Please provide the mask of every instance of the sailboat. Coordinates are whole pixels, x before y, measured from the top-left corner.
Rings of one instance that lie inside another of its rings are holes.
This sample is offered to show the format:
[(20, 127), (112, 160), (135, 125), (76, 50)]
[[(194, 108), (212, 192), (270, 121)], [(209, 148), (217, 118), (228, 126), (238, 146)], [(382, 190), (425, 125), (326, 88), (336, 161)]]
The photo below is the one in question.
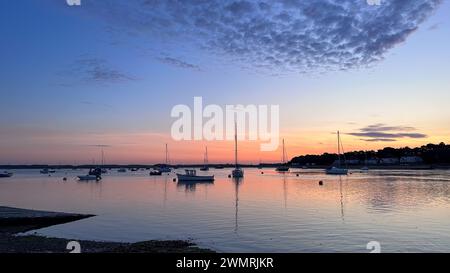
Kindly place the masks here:
[(347, 175), (348, 173), (348, 169), (346, 168), (342, 168), (341, 165), (341, 150), (342, 146), (340, 138), (340, 133), (338, 130), (337, 134), (338, 140), (338, 166), (332, 166), (332, 167), (327, 169), (326, 172), (326, 174), (333, 175)]
[(277, 167), (276, 170), (276, 171), (281, 172), (285, 172), (289, 171), (289, 168), (286, 163), (286, 159), (285, 144), (284, 140), (283, 138), (282, 145), (283, 145), (282, 150), (282, 165)]
[(238, 162), (238, 157), (237, 134), (237, 124), (235, 121), (235, 168), (232, 172), (232, 177), (235, 178), (241, 178), (245, 175), (244, 174), (243, 170), (239, 167)]
[(106, 174), (108, 172), (107, 169), (104, 168), (104, 151), (102, 147), (101, 154), (101, 162), (102, 166), (101, 171), (102, 174)]
[(170, 173), (172, 171), (168, 164), (169, 164), (168, 146), (166, 143), (165, 148), (165, 164), (161, 166), (160, 166), (158, 170), (163, 173)]
[(101, 168), (95, 168), (93, 169), (91, 168), (88, 173), (88, 175), (83, 175), (77, 176), (80, 181), (98, 181), (102, 179), (101, 176), (102, 172)]
[(206, 145), (206, 149), (204, 159), (204, 166), (201, 168), (199, 169), (202, 171), (207, 171), (209, 170), (208, 159), (208, 149)]

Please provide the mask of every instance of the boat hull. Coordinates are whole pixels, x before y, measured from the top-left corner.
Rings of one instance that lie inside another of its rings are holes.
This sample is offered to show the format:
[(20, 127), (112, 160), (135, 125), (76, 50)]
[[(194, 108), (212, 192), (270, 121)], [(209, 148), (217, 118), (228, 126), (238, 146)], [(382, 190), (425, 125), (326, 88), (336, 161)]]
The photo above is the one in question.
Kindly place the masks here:
[(101, 179), (102, 178), (92, 175), (87, 175), (83, 176), (78, 176), (78, 179), (81, 181), (96, 181)]
[(11, 173), (0, 173), (0, 178), (7, 178), (12, 177), (13, 174)]
[(193, 176), (189, 175), (177, 174), (177, 178), (179, 182), (210, 182), (214, 181), (214, 176)]
[(286, 167), (283, 166), (276, 168), (276, 171), (279, 172), (288, 172), (289, 171), (289, 167)]
[(234, 169), (232, 172), (232, 177), (235, 178), (243, 178), (244, 174), (244, 172), (240, 169)]
[(331, 175), (348, 175), (348, 170), (346, 169), (336, 168), (326, 169), (326, 174)]

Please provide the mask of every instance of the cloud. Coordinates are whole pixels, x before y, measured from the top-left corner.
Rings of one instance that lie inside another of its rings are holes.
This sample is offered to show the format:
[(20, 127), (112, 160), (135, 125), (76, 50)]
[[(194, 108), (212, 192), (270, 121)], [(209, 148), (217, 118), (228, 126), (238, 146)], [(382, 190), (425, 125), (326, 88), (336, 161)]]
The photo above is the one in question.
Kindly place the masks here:
[(364, 128), (361, 128), (360, 130), (365, 132), (382, 131), (412, 131), (417, 130), (413, 127), (405, 126), (387, 126), (383, 124), (373, 124), (375, 125), (370, 125)]
[(360, 140), (372, 142), (392, 142), (402, 138), (410, 138), (414, 139), (425, 138), (428, 136), (422, 133), (412, 132), (418, 129), (408, 126), (388, 126), (384, 124), (373, 124), (375, 125), (370, 125), (363, 128), (359, 129), (359, 132), (348, 133), (349, 135), (361, 137), (365, 138)]
[(159, 57), (158, 60), (163, 63), (173, 66), (186, 69), (190, 69), (194, 70), (199, 71), (201, 70), (199, 66), (194, 64), (188, 63), (182, 60), (171, 57)]
[(100, 58), (80, 58), (70, 65), (68, 69), (61, 73), (65, 77), (75, 78), (83, 82), (92, 83), (119, 83), (123, 82), (132, 81), (136, 79), (111, 67), (109, 63), (105, 60)]
[[(426, 0), (404, 1), (400, 0), (384, 1), (378, 6), (368, 5), (365, 0), (317, 0), (313, 1), (297, 0), (173, 0), (114, 0), (106, 1), (84, 0), (83, 9), (108, 20), (110, 26), (115, 26), (119, 31), (144, 35), (151, 39), (169, 41), (181, 47), (188, 43), (218, 56), (227, 58), (235, 63), (259, 69), (300, 72), (336, 70), (346, 70), (369, 66), (383, 59), (388, 51), (406, 40), (441, 4), (443, 0)], [(118, 78), (114, 73), (100, 74), (97, 78)]]

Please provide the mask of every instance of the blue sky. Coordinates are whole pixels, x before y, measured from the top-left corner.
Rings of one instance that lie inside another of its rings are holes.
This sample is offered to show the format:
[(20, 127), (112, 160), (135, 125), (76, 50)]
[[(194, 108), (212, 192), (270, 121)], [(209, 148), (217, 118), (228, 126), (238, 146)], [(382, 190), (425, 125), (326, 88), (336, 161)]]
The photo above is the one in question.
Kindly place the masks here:
[[(358, 0), (341, 1), (342, 5), (330, 0), (321, 0), (314, 4), (291, 0), (269, 2), (268, 7), (262, 5), (263, 1), (199, 1), (195, 6), (193, 1), (163, 3), (156, 0), (154, 6), (146, 6), (143, 1), (104, 1), (82, 0), (81, 7), (68, 7), (63, 0), (21, 0), (0, 2), (0, 86), (3, 104), (0, 117), (1, 133), (0, 147), (4, 152), (0, 157), (0, 164), (19, 163), (90, 161), (97, 151), (91, 145), (106, 144), (121, 152), (110, 152), (112, 161), (156, 162), (160, 156), (160, 151), (147, 158), (135, 151), (146, 150), (148, 154), (167, 141), (171, 123), (170, 110), (176, 104), (192, 104), (193, 96), (203, 96), (205, 103), (224, 104), (280, 104), (282, 132), (289, 140), (291, 154), (325, 152), (334, 146), (334, 137), (330, 132), (340, 129), (349, 134), (373, 124), (414, 127), (414, 132), (427, 137), (394, 139), (390, 142), (365, 141), (348, 134), (348, 148), (376, 148), (386, 146), (419, 145), (435, 141), (448, 141), (450, 112), (446, 104), (450, 99), (448, 70), (450, 29), (450, 5), (448, 1), (419, 0), (409, 6), (396, 1), (381, 2), (384, 14)], [(195, 161), (186, 150), (179, 161)], [(349, 23), (358, 27), (348, 33), (341, 26)], [(267, 154), (267, 160), (278, 158), (278, 154)], [(271, 14), (273, 21), (260, 19)], [(174, 144), (179, 150), (184, 145)]]

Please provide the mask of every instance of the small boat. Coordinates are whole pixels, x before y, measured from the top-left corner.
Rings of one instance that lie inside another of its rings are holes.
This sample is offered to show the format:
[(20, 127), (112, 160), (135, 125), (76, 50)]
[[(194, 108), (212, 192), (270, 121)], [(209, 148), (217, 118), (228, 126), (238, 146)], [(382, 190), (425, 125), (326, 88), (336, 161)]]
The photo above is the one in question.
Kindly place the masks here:
[(276, 169), (277, 172), (287, 172), (289, 171), (289, 167), (287, 165), (286, 160), (285, 143), (283, 138), (282, 153), (282, 165), (278, 166)]
[(4, 171), (5, 172), (1, 172), (0, 174), (0, 178), (8, 178), (13, 176), (13, 173)]
[(56, 171), (51, 169), (45, 168), (41, 170), (40, 173), (43, 174), (55, 173)]
[(243, 170), (239, 168), (235, 168), (232, 172), (232, 177), (235, 178), (243, 178), (244, 176), (244, 172)]
[(244, 176), (244, 172), (240, 167), (238, 164), (238, 154), (237, 137), (237, 124), (235, 121), (235, 168), (232, 172), (232, 177), (235, 178), (243, 178)]
[(161, 166), (158, 170), (163, 173), (170, 173), (172, 171), (170, 167), (166, 166)]
[(140, 169), (136, 168), (131, 168), (131, 171), (134, 172), (138, 171)]
[(208, 159), (208, 150), (206, 146), (206, 150), (204, 158), (204, 166), (200, 168), (200, 171), (207, 171), (209, 170)]
[(149, 175), (152, 176), (161, 176), (162, 174), (163, 173), (159, 170), (154, 170), (150, 171)]
[(341, 168), (337, 167), (331, 167), (326, 170), (326, 173), (330, 175), (346, 175), (348, 174), (348, 170), (346, 169)]
[(200, 176), (196, 174), (196, 170), (185, 170), (186, 173), (184, 174), (177, 174), (178, 181), (181, 182), (209, 182), (214, 181), (214, 175), (210, 176)]
[(124, 173), (128, 171), (124, 168), (121, 168), (116, 171), (122, 173)]
[(100, 168), (96, 168), (94, 169), (90, 169), (88, 175), (77, 176), (80, 181), (97, 181), (101, 180), (101, 173), (102, 173)]
[(85, 176), (81, 175), (83, 176), (78, 176), (78, 179), (81, 181), (97, 181), (101, 179), (102, 178), (95, 175), (83, 175)]
[(214, 167), (216, 168), (214, 169), (224, 169), (224, 166), (220, 165), (218, 165)]
[[(342, 145), (340, 139), (340, 133), (338, 130), (337, 134), (338, 138), (338, 166), (333, 166), (330, 168), (326, 169), (326, 174), (333, 175), (347, 175), (348, 173), (348, 169), (346, 168), (342, 168), (341, 165), (341, 147), (343, 151)], [(345, 162), (345, 157), (344, 160)]]

